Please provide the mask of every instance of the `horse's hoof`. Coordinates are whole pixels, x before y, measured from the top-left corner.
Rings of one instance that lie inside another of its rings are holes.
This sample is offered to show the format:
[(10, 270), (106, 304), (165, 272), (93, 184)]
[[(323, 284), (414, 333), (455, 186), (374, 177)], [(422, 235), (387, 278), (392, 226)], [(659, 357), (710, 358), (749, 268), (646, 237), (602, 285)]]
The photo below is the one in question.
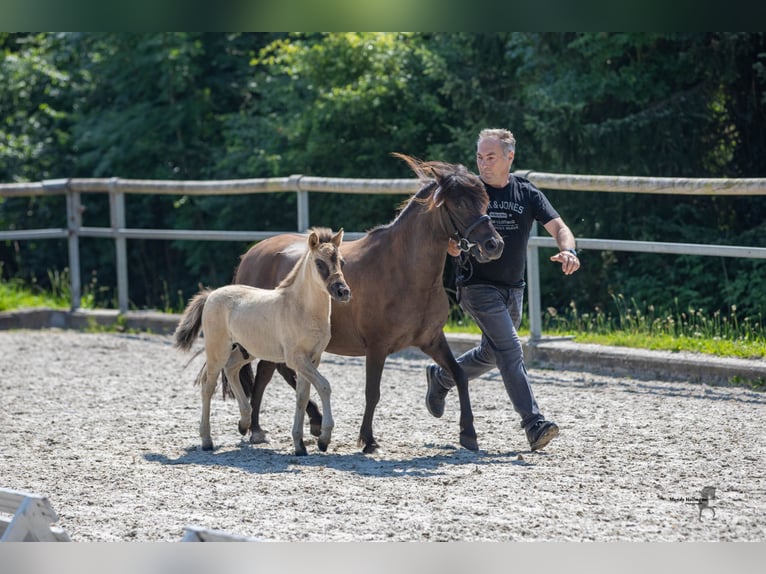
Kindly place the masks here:
[(325, 442), (325, 441), (320, 440), (316, 443), (318, 447), (321, 452), (326, 452), (328, 448), (329, 442), (330, 441)]
[(251, 444), (264, 444), (270, 442), (266, 436), (266, 431), (259, 430), (251, 432), (250, 441)]
[(207, 451), (211, 451), (215, 448), (212, 441), (203, 441), (201, 446), (202, 450)]
[(315, 423), (313, 421), (310, 425), (310, 432), (312, 436), (319, 437), (321, 434), (321, 419), (320, 421)]
[(365, 445), (363, 449), (363, 453), (366, 454), (370, 455), (371, 454), (375, 454), (379, 449), (379, 445), (374, 441), (370, 443)]
[(477, 440), (478, 439), (474, 436), (462, 434), (460, 436), (460, 444), (465, 448), (472, 451), (476, 451), (479, 449)]
[(247, 433), (249, 429), (249, 425), (244, 426), (241, 422), (239, 423), (238, 424), (238, 429), (239, 433), (243, 436)]

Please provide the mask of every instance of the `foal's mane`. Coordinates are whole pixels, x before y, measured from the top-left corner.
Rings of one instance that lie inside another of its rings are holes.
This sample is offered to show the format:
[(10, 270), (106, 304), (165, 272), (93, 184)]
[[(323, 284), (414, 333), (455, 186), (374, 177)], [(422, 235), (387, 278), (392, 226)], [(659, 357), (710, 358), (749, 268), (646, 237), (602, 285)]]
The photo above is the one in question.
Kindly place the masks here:
[(316, 233), (319, 239), (319, 243), (327, 243), (331, 242), (334, 234), (330, 228), (324, 227), (313, 227), (305, 233), (307, 238), (312, 231)]
[[(308, 251), (307, 247), (303, 247), (306, 249), (306, 253), (299, 259), (285, 278), (281, 281), (277, 287), (288, 287), (293, 284), (297, 276), (299, 269), (304, 262), (304, 260)], [(328, 243), (332, 243), (333, 233), (331, 229), (324, 227), (313, 227), (303, 235), (306, 239), (312, 231), (316, 233), (319, 239), (319, 244)]]

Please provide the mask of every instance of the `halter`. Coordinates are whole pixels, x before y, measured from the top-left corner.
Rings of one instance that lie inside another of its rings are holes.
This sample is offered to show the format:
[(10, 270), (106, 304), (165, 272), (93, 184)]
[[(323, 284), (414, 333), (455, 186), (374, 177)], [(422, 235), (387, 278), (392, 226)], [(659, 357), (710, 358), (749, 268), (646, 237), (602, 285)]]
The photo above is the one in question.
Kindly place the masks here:
[(452, 225), (454, 229), (454, 233), (450, 235), (456, 242), (461, 252), (466, 253), (477, 244), (470, 241), (470, 235), (472, 231), (482, 223), (486, 221), (490, 221), (490, 217), (486, 214), (481, 216), (464, 230), (462, 235), (450, 211), (445, 204), (445, 209)]

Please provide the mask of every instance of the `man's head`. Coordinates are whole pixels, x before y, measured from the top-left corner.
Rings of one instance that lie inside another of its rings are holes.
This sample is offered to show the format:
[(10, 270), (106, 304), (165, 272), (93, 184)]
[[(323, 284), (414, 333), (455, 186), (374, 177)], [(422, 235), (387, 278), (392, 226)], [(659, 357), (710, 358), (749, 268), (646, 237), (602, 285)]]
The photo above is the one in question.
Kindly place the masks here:
[(480, 132), (477, 142), (476, 162), (481, 177), (484, 182), (494, 187), (504, 187), (507, 183), (515, 152), (515, 138), (509, 130), (503, 129), (485, 129)]

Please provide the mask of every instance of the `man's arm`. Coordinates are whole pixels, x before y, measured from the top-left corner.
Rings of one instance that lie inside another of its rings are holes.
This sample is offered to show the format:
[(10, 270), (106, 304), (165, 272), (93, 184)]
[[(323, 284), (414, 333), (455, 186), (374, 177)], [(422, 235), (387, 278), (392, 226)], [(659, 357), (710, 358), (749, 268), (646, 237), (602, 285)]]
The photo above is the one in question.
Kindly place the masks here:
[(551, 261), (562, 263), (562, 270), (564, 274), (569, 275), (577, 271), (580, 267), (580, 262), (576, 252), (576, 240), (573, 234), (560, 216), (550, 221), (544, 225), (545, 229), (555, 240), (559, 249), (559, 253), (550, 258)]

